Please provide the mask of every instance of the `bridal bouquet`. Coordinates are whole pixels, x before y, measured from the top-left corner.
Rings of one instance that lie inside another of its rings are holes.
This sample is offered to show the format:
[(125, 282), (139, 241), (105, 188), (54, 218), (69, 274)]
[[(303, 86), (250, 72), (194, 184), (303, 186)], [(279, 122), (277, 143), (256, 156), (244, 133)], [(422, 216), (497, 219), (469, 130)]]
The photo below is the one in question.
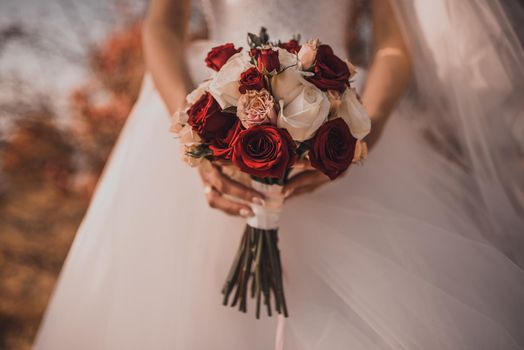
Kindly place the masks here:
[(247, 219), (247, 225), (231, 269), (222, 291), (224, 305), (228, 304), (232, 295), (231, 306), (239, 305), (240, 311), (247, 312), (248, 293), (256, 300), (256, 317), (260, 318), (261, 298), (270, 317), (272, 312), (271, 299), (273, 295), (275, 311), (288, 316), (282, 281), (282, 271), (277, 234), (284, 201), (282, 190), (292, 172), (306, 164), (321, 171), (331, 179), (336, 179), (353, 163), (365, 158), (366, 148), (362, 139), (370, 132), (370, 121), (350, 81), (356, 70), (349, 61), (344, 61), (335, 55), (331, 47), (313, 39), (301, 45), (299, 36), (287, 42), (271, 42), (264, 27), (258, 35), (248, 33), (249, 50), (244, 50), (229, 43), (212, 48), (204, 62), (216, 72), (187, 96), (188, 108), (174, 114), (172, 130), (183, 144), (183, 158), (194, 167), (204, 160), (229, 165), (251, 178), (251, 187), (266, 195), (264, 203), (259, 205), (251, 204), (255, 216)]

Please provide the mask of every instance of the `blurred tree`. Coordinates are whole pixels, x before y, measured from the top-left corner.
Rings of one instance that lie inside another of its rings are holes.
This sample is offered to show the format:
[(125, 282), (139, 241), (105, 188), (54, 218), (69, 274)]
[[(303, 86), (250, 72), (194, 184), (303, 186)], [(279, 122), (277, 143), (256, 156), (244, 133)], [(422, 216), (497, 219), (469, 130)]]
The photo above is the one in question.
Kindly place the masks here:
[(101, 171), (117, 137), (138, 95), (144, 70), (140, 22), (135, 21), (112, 33), (99, 45), (94, 47), (88, 54), (91, 74), (89, 80), (73, 91), (70, 99), (74, 122), (72, 128), (77, 145), (84, 157), (84, 170), (91, 176), (83, 177), (88, 179), (87, 186), (91, 191), (97, 178)]

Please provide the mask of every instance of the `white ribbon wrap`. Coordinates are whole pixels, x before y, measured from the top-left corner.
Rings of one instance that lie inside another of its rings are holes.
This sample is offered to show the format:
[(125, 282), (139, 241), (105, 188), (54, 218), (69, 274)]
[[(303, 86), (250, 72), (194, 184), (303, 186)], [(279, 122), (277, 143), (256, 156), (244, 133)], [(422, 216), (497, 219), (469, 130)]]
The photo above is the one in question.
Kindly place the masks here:
[(254, 228), (269, 230), (278, 229), (284, 201), (284, 196), (282, 192), (283, 186), (279, 185), (270, 185), (252, 180), (252, 188), (264, 194), (265, 196), (265, 205), (263, 206), (255, 204), (251, 204), (251, 207), (255, 215), (247, 219), (247, 224)]

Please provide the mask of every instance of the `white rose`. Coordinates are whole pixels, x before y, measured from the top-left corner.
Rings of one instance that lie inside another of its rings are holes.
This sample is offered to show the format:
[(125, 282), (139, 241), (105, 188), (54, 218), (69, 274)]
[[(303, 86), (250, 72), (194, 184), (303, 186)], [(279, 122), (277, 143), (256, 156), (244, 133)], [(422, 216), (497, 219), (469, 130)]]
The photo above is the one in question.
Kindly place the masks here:
[(196, 102), (209, 88), (209, 86), (211, 82), (211, 80), (207, 80), (203, 82), (196, 88), (186, 96), (186, 100), (188, 104), (192, 104)]
[(274, 76), (271, 81), (272, 92), (274, 96), (277, 101), (283, 100), (285, 105), (286, 105), (291, 101), (302, 91), (305, 80), (302, 75), (296, 68), (290, 68)]
[(329, 113), (330, 105), (328, 98), (324, 93), (313, 85), (303, 79), (303, 83), (298, 94), (286, 104), (284, 100), (279, 101), (281, 109), (277, 121), (278, 127), (287, 129), (294, 140), (299, 141), (304, 141), (312, 137), (316, 131), (327, 119)]
[(371, 122), (366, 110), (358, 99), (355, 89), (349, 88), (344, 92), (338, 114), (345, 120), (349, 127), (352, 135), (359, 140), (363, 139), (370, 131), (371, 127)]
[(297, 65), (298, 61), (297, 55), (290, 52), (284, 49), (280, 48), (278, 48), (278, 54), (279, 60), (281, 67), (281, 69), (285, 69), (285, 68)]
[(250, 62), (250, 58), (248, 52), (241, 52), (232, 56), (217, 73), (213, 78), (209, 86), (209, 91), (223, 109), (237, 105), (237, 102), (240, 96), (239, 87), (239, 82), (241, 73), (253, 66)]

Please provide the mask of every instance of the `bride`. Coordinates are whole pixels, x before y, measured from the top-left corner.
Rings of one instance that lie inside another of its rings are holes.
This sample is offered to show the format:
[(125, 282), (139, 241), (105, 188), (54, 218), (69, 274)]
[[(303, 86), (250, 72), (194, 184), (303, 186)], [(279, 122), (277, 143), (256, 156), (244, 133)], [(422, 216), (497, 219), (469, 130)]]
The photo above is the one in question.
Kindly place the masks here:
[(35, 350), (88, 349), (284, 349), (288, 350), (335, 349), (524, 349), (524, 130), (523, 115), (524, 54), (498, 0), (440, 0), (370, 1), (374, 50), (361, 97), (374, 125), (368, 142), (372, 149), (364, 167), (353, 166), (344, 177), (330, 184), (322, 174), (312, 171), (296, 176), (285, 189), (288, 198), (281, 226), (280, 246), (290, 317), (256, 318), (221, 305), (220, 290), (244, 226), (243, 216), (251, 215), (250, 207), (225, 195), (251, 201), (260, 194), (228, 178), (219, 168), (191, 170), (179, 160), (178, 142), (169, 133), (169, 115), (184, 105), (186, 93), (210, 72), (204, 70), (204, 56), (210, 47), (227, 42), (245, 46), (245, 34), (266, 26), (273, 38), (287, 39), (299, 32), (304, 39), (317, 38), (331, 44), (338, 56), (346, 55), (347, 32), (354, 26), (352, 12), (357, 0), (226, 0), (204, 1), (210, 38), (204, 42), (186, 45), (186, 31), (191, 4), (186, 0), (152, 0), (144, 26), (145, 50), (149, 72), (144, 79), (142, 93), (119, 140), (69, 254), (35, 342)]

